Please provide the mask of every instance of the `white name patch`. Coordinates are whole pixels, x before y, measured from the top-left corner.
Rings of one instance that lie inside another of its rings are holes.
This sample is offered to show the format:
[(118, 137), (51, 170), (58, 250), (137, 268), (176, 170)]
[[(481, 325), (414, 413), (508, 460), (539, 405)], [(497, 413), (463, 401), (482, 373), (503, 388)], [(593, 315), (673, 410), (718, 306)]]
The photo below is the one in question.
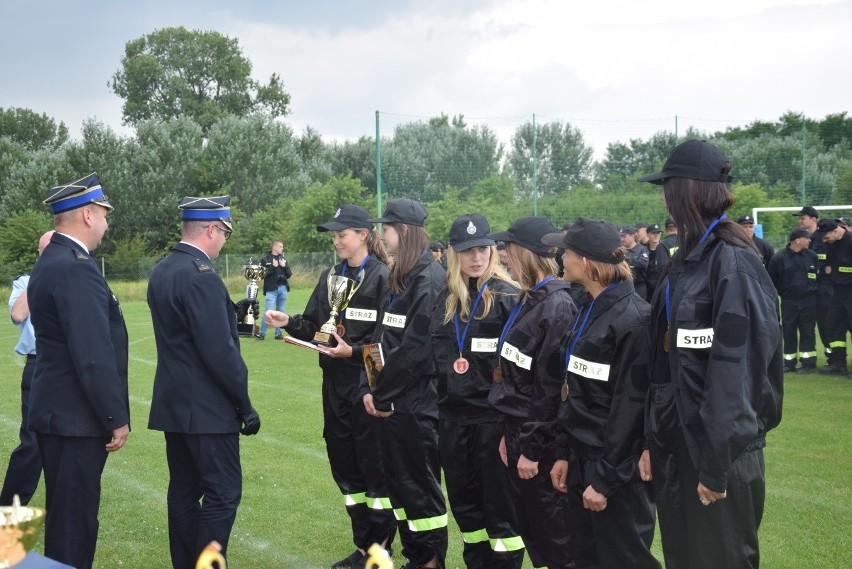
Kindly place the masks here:
[(402, 315), (390, 313), (385, 313), (383, 320), (383, 325), (398, 328), (404, 328), (406, 324), (407, 315)]
[(346, 318), (350, 320), (367, 321), (375, 322), (377, 318), (377, 311), (375, 310), (352, 308), (347, 308), (345, 314)]
[(711, 328), (691, 330), (680, 328), (677, 333), (677, 342), (676, 344), (678, 348), (697, 349), (709, 349), (712, 345), (714, 337), (714, 330)]
[(495, 353), (497, 348), (498, 338), (471, 338), (471, 352)]
[(524, 354), (517, 348), (505, 341), (500, 355), (507, 360), (516, 364), (517, 366), (527, 370), (531, 370), (532, 360), (530, 356)]
[(571, 355), (569, 362), (569, 371), (577, 375), (590, 379), (601, 381), (608, 381), (610, 370), (610, 365), (593, 362)]

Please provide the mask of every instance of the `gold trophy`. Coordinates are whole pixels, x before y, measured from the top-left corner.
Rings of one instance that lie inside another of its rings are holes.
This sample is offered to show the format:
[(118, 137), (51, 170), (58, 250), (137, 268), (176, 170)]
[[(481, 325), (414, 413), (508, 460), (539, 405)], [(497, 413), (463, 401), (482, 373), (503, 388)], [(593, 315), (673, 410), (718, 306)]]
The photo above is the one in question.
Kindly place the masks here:
[[(257, 264), (253, 264), (253, 260), (250, 256), (249, 264), (243, 266), (245, 278), (249, 280), (246, 290), (246, 298), (256, 302), (259, 290), (258, 281), (262, 281), (266, 277), (267, 269), (261, 265)], [(249, 328), (252, 334), (259, 335), (259, 326), (256, 322), (251, 308), (250, 307), (243, 320), (243, 324)]]
[(45, 513), (43, 509), (21, 506), (19, 497), (15, 494), (12, 506), (0, 506), (0, 568), (5, 569), (14, 566), (23, 560), (36, 543), (37, 537), (45, 519)]
[(346, 307), (359, 288), (364, 276), (364, 269), (359, 272), (357, 281), (343, 276), (334, 274), (333, 270), (329, 271), (327, 281), (328, 297), (330, 308), (330, 317), (315, 334), (312, 343), (323, 346), (328, 345), (333, 332), (342, 337), (346, 330), (338, 322), (338, 316)]

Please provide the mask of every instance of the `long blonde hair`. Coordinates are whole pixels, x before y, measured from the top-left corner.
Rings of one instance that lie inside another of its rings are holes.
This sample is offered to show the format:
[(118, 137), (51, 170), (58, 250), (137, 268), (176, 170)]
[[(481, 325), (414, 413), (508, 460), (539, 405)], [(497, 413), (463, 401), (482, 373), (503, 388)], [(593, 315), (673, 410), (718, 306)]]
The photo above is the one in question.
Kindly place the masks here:
[[(462, 274), (458, 254), (451, 246), (446, 252), (447, 256), (447, 280), (449, 294), (446, 299), (445, 306), (444, 324), (449, 323), (459, 306), (460, 321), (468, 321), (471, 316), (472, 300), (470, 296), (467, 277)], [(488, 265), (482, 276), (478, 278), (476, 284), (477, 288), (481, 287), (484, 282), (490, 278), (504, 281), (516, 285), (511, 279), (508, 274), (499, 263), (499, 255), (495, 246), (490, 246), (490, 256)], [(478, 319), (483, 319), (490, 311), (493, 303), (494, 293), (490, 288), (486, 288), (483, 294), (481, 302), (481, 311)]]
[(540, 275), (548, 276), (552, 276), (556, 274), (557, 268), (556, 262), (553, 258), (543, 257), (513, 242), (508, 242), (506, 250), (510, 257), (512, 269), (512, 277), (516, 279), (522, 289), (521, 297), (526, 296), (537, 283)]

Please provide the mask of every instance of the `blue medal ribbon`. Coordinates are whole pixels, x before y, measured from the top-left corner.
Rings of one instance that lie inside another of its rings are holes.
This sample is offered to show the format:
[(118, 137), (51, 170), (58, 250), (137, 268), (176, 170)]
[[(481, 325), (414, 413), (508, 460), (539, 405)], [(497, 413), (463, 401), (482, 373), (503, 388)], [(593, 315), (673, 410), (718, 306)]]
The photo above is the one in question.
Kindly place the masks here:
[[(500, 355), (502, 350), (502, 346), (508, 333), (514, 325), (520, 311), (524, 304), (524, 301), (520, 301), (514, 306), (501, 332), (497, 348), (497, 357), (499, 362)], [(552, 275), (547, 277), (535, 285), (532, 290), (535, 291), (556, 278)]]
[[(567, 378), (569, 362), (571, 356), (577, 343), (581, 336), (586, 326), (593, 308), (597, 299), (599, 298), (609, 290), (618, 285), (622, 281), (617, 281), (604, 288), (598, 296), (592, 300), (578, 331), (565, 353), (564, 364), (565, 373)], [(579, 315), (574, 322), (571, 332), (573, 333), (577, 328), (577, 324), (580, 320)]]
[[(722, 221), (728, 217), (723, 213), (720, 217), (713, 221), (699, 240), (699, 244), (703, 243), (709, 236), (713, 229)], [(671, 303), (670, 282), (671, 281), (667, 280), (665, 295), (665, 306), (667, 322), (670, 322)]]
[(459, 351), (459, 357), (462, 357), (463, 349), (471, 322), (473, 321), (478, 305), (482, 298), (485, 289), (490, 279), (490, 277), (482, 284), (474, 301), (471, 310), (469, 318), (465, 326), (462, 334), (459, 333), (459, 319), (460, 307), (457, 308), (454, 314), (453, 318), (455, 329), (457, 344)]

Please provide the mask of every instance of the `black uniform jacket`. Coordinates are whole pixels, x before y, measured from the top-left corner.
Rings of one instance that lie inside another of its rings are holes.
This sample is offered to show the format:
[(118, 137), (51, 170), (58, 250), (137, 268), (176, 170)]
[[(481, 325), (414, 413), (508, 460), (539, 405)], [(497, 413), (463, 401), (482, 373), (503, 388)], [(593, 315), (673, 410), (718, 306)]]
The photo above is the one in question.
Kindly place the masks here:
[[(665, 332), (665, 293), (667, 282), (671, 281), (671, 319), (669, 326), (668, 377), (652, 377), (654, 383), (672, 383), (678, 414), (692, 460), (699, 473), (699, 481), (713, 491), (723, 492), (732, 462), (751, 444), (762, 441), (765, 433), (779, 424), (781, 417), (783, 389), (783, 359), (777, 307), (777, 293), (761, 260), (751, 249), (733, 246), (712, 235), (697, 246), (681, 264), (674, 259), (667, 279), (661, 282), (654, 296), (651, 337), (656, 342)], [(652, 360), (650, 369), (660, 369)], [(651, 353), (665, 353), (654, 348)]]
[(156, 430), (189, 434), (222, 434), (238, 432), (242, 425), (242, 416), (251, 410), (248, 388), (248, 372), (240, 353), (234, 306), (223, 282), (204, 253), (195, 247), (182, 242), (175, 245), (171, 253), (156, 265), (149, 278), (147, 298), (151, 312), (158, 354), (148, 428)]
[[(597, 297), (585, 327), (579, 337), (567, 366), (566, 378), (570, 394), (560, 407), (557, 428), (557, 457), (567, 459), (569, 448), (593, 461), (591, 476), (587, 481), (600, 493), (609, 496), (622, 484), (635, 479), (636, 465), (643, 446), (645, 401), (649, 385), (648, 354), (650, 305), (635, 292), (632, 280), (625, 280)], [(579, 308), (578, 325), (565, 340), (563, 356), (575, 338), (588, 313), (590, 302)]]
[(772, 281), (782, 299), (796, 300), (805, 298), (814, 295), (817, 289), (817, 274), (819, 265), (816, 253), (808, 248), (796, 253), (787, 246), (773, 256), (767, 268)]
[(562, 352), (561, 348), (563, 338), (570, 328), (577, 310), (568, 293), (568, 283), (560, 279), (556, 279), (529, 293), (514, 325), (505, 337), (500, 360), (502, 380), (493, 382), (488, 401), (506, 416), (508, 422), (522, 425), (520, 440), (522, 454), (531, 461), (538, 461), (543, 457), (553, 457), (555, 450), (554, 424), (557, 417), (563, 378)]
[(773, 247), (765, 240), (755, 235), (752, 239), (761, 254), (761, 259), (764, 265), (767, 266), (773, 256), (775, 252)]
[(829, 266), (827, 253), (828, 249), (828, 245), (823, 242), (821, 238), (813, 238), (808, 248), (816, 253), (819, 264), (819, 270), (817, 276), (817, 283), (818, 287), (828, 287), (830, 290), (831, 284), (830, 274), (825, 273), (826, 266)]
[(264, 279), (263, 292), (265, 293), (275, 291), (280, 285), (284, 285), (289, 292), (290, 288), (288, 279), (292, 277), (292, 270), (288, 262), (284, 267), (273, 266), (273, 260), (276, 259), (280, 261), (285, 260), (284, 255), (273, 255), (270, 250), (261, 260), (261, 265), (267, 269), (267, 273)]
[[(361, 347), (370, 342), (378, 321), (380, 301), (387, 287), (388, 269), (386, 265), (371, 255), (364, 267), (364, 277), (347, 307), (342, 313), (339, 321), (345, 330), (342, 339), (352, 347), (352, 358), (334, 358), (319, 354), (319, 363), (325, 374), (329, 374), (336, 380), (345, 380), (360, 381), (360, 372), (364, 366)], [(311, 341), (318, 330), (328, 320), (330, 313), (327, 279), (330, 271), (340, 274), (340, 265), (324, 270), (302, 314), (291, 316), (285, 329), (290, 335), (305, 341)], [(356, 278), (357, 267), (347, 267), (346, 277)], [(332, 336), (332, 345), (337, 343)]]
[[(441, 417), (464, 423), (473, 423), (502, 421), (502, 414), (488, 403), (488, 396), (492, 385), (494, 369), (497, 365), (497, 345), (501, 330), (518, 298), (518, 289), (510, 283), (493, 277), (486, 286), (493, 294), (491, 310), (483, 316), (483, 302), (479, 306), (474, 319), (470, 322), (463, 350), (463, 356), (469, 363), (469, 369), (463, 374), (456, 373), (452, 365), (460, 356), (453, 319), (444, 324), (446, 298), (448, 294), (447, 288), (439, 298), (432, 318), (432, 338), (434, 359), (438, 375), (438, 399)], [(471, 280), (469, 291), (471, 304), (477, 295), (476, 278)], [(459, 320), (459, 332), (463, 334), (467, 322)]]
[(36, 331), (36, 360), (29, 407), (28, 428), (39, 433), (80, 437), (110, 437), (114, 429), (129, 424), (128, 367), (128, 336), (120, 306), (91, 258), (80, 245), (62, 234), (55, 233), (35, 266), (28, 287), (28, 299), (33, 327)]
[[(427, 251), (417, 262), (404, 279), (404, 291), (399, 294), (392, 294), (387, 288), (380, 304), (379, 322), (374, 332), (372, 341), (382, 343), (384, 366), (376, 378), (376, 384), (372, 394), (376, 409), (382, 411), (400, 410), (410, 411), (410, 405), (417, 401), (423, 391), (431, 391), (430, 398), (436, 398), (434, 382), (435, 370), (429, 326), (438, 295), (446, 285), (446, 273), (439, 263), (432, 258), (431, 253)], [(366, 372), (361, 372), (361, 395), (371, 392), (367, 385)]]
[(840, 240), (828, 245), (828, 263), (831, 267), (830, 279), (833, 285), (849, 286), (852, 285), (852, 233), (847, 231)]

